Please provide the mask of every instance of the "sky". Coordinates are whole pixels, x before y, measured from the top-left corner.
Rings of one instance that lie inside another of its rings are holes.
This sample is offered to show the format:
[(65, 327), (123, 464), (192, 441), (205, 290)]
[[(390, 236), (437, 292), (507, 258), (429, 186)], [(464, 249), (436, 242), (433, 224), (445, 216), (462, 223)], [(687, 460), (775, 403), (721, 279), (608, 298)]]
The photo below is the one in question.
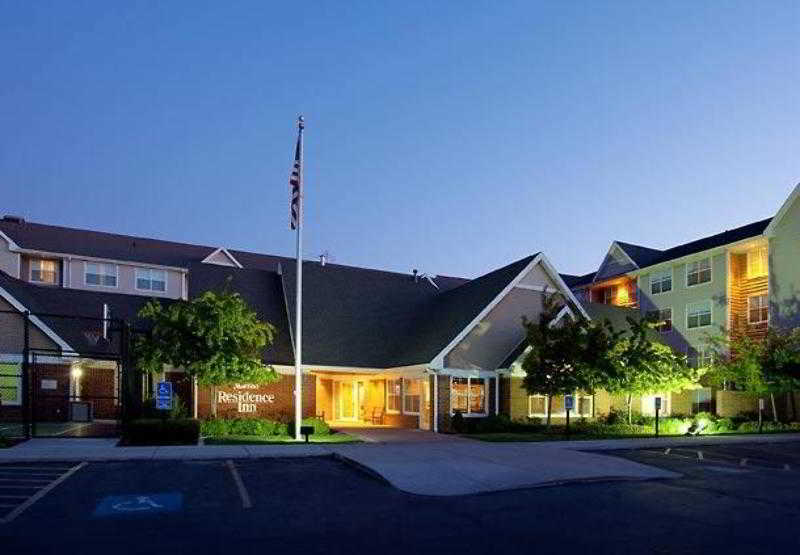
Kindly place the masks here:
[(0, 2), (0, 213), (20, 215), (31, 221), (293, 256), (295, 236), (288, 228), (288, 181), (299, 113), (306, 117), (304, 257), (313, 258), (327, 250), (336, 263), (398, 271), (473, 277), (542, 250), (561, 272), (579, 274), (595, 271), (614, 239), (662, 249), (774, 215), (800, 178), (800, 2), (683, 1), (323, 2), (104, 2)]

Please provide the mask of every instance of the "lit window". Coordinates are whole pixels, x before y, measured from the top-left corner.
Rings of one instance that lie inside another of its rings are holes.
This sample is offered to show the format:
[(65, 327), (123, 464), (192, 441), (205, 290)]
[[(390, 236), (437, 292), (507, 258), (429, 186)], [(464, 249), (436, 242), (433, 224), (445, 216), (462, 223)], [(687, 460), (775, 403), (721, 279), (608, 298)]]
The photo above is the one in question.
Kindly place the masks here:
[(386, 391), (387, 399), (386, 404), (387, 412), (399, 413), (401, 406), (402, 384), (401, 379), (386, 379)]
[(614, 304), (618, 294), (618, 287), (615, 285), (613, 285), (608, 287), (603, 290), (603, 304)]
[(162, 292), (166, 291), (166, 271), (162, 270), (138, 268), (136, 270), (136, 288), (140, 290), (145, 290)]
[[(593, 413), (593, 396), (589, 394), (574, 392), (574, 408), (570, 413), (582, 417), (591, 417)], [(528, 396), (528, 417), (547, 417), (548, 396), (544, 395), (537, 394)], [(553, 397), (551, 416), (563, 417), (566, 416), (566, 412), (563, 395)]]
[(113, 287), (117, 287), (117, 265), (113, 264), (99, 263), (85, 263), (85, 283), (88, 285)]
[(711, 301), (704, 301), (702, 302), (694, 303), (687, 305), (687, 328), (691, 329), (710, 326), (712, 322)]
[(687, 264), (687, 286), (692, 286), (706, 283), (711, 281), (711, 261), (709, 257), (701, 260)]
[(54, 260), (32, 259), (30, 262), (30, 281), (32, 282), (50, 284), (58, 284), (58, 262)]
[(486, 383), (484, 378), (469, 378), (453, 377), (451, 384), (451, 405), (453, 413), (459, 412), (465, 414), (486, 414)]
[(665, 309), (648, 311), (646, 314), (647, 318), (655, 323), (655, 329), (661, 333), (666, 333), (672, 330), (672, 308), (667, 308)]
[(768, 296), (767, 294), (761, 294), (759, 295), (755, 295), (748, 298), (748, 322), (751, 324), (759, 324), (768, 322), (769, 315)]
[(746, 252), (747, 264), (747, 278), (754, 278), (768, 275), (768, 251), (767, 247), (760, 247)]
[(530, 417), (537, 416), (546, 416), (547, 412), (547, 396), (543, 395), (529, 395), (528, 400), (528, 413)]
[(420, 393), (421, 385), (419, 379), (404, 379), (403, 382), (404, 387), (403, 390), (403, 411), (407, 414), (418, 414), (420, 410)]
[(653, 273), (650, 278), (651, 294), (658, 294), (668, 292), (672, 290), (672, 270), (665, 270), (665, 271)]
[(17, 406), (21, 404), (21, 373), (19, 364), (0, 364), (0, 404), (5, 405), (12, 405)]

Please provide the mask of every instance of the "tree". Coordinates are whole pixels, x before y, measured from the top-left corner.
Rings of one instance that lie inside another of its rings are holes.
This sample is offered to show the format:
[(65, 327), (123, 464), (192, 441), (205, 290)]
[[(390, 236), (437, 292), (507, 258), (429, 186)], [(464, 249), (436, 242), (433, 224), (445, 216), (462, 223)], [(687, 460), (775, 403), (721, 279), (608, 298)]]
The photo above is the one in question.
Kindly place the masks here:
[(769, 328), (764, 339), (756, 339), (746, 335), (738, 334), (731, 337), (715, 337), (710, 341), (719, 346), (724, 354), (715, 361), (712, 376), (714, 382), (721, 385), (732, 383), (744, 390), (754, 393), (760, 398), (768, 395), (771, 401), (773, 421), (778, 422), (777, 408), (775, 400), (775, 393), (789, 393), (800, 387), (800, 329), (785, 330)]
[(679, 391), (696, 385), (703, 371), (691, 367), (687, 364), (685, 356), (674, 351), (668, 346), (654, 339), (651, 330), (655, 324), (652, 320), (644, 319), (637, 320), (627, 317), (628, 329), (614, 346), (612, 353), (613, 370), (606, 375), (606, 379), (601, 386), (610, 393), (622, 393), (626, 395), (626, 408), (628, 424), (632, 423), (632, 400), (634, 395), (643, 395), (655, 393)]
[(595, 388), (603, 379), (603, 373), (609, 369), (610, 363), (608, 356), (614, 344), (614, 337), (605, 326), (592, 323), (579, 313), (573, 318), (566, 316), (556, 320), (565, 306), (560, 295), (548, 295), (545, 291), (539, 320), (533, 321), (523, 318), (527, 344), (531, 348), (521, 363), (526, 375), (522, 383), (529, 394), (542, 394), (547, 396), (547, 427), (551, 425), (552, 396), (566, 394), (579, 390), (593, 393)]
[(232, 293), (227, 286), (222, 292), (209, 291), (190, 301), (180, 301), (166, 306), (155, 300), (149, 302), (139, 311), (139, 317), (152, 322), (152, 329), (148, 335), (138, 337), (134, 347), (134, 355), (139, 368), (147, 373), (160, 373), (165, 365), (181, 368), (199, 384), (216, 386), (237, 382), (269, 383), (278, 380), (276, 371), (262, 362), (263, 351), (273, 342), (275, 329), (271, 324), (259, 321), (255, 312), (250, 309), (238, 293)]

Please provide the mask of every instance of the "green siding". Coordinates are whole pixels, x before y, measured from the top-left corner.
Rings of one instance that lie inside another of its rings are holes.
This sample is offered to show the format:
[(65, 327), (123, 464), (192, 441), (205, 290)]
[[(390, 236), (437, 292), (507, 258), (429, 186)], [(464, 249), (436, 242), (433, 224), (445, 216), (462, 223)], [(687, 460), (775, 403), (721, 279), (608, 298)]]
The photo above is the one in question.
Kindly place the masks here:
[[(728, 311), (727, 286), (728, 281), (727, 258), (724, 252), (712, 256), (712, 282), (690, 287), (686, 287), (686, 264), (682, 263), (669, 266), (663, 265), (647, 269), (639, 274), (639, 302), (642, 315), (650, 310), (672, 308), (673, 322), (673, 330), (662, 335), (664, 341), (680, 351), (686, 352), (688, 347), (697, 347), (703, 345), (706, 336), (721, 334), (727, 326)], [(686, 311), (689, 304), (707, 300), (712, 302), (712, 326), (696, 329), (686, 329)], [(655, 295), (650, 295), (650, 274), (664, 270), (670, 266), (673, 272), (672, 291)], [(689, 262), (703, 258), (703, 256), (693, 256)]]
[(800, 264), (800, 202), (794, 202), (776, 227), (774, 235), (769, 241), (769, 279), (771, 315), (772, 322), (779, 326), (795, 327), (800, 326)]

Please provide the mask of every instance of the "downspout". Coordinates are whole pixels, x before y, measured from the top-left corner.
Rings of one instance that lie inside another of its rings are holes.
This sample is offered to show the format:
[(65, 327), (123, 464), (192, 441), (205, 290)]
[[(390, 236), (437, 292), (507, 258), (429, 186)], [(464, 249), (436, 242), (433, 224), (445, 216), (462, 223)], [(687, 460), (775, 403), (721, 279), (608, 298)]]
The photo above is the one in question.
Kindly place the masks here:
[(433, 373), (434, 380), (433, 403), (433, 432), (438, 434), (438, 373)]
[(499, 396), (500, 374), (496, 372), (495, 378), (495, 416), (499, 415)]

